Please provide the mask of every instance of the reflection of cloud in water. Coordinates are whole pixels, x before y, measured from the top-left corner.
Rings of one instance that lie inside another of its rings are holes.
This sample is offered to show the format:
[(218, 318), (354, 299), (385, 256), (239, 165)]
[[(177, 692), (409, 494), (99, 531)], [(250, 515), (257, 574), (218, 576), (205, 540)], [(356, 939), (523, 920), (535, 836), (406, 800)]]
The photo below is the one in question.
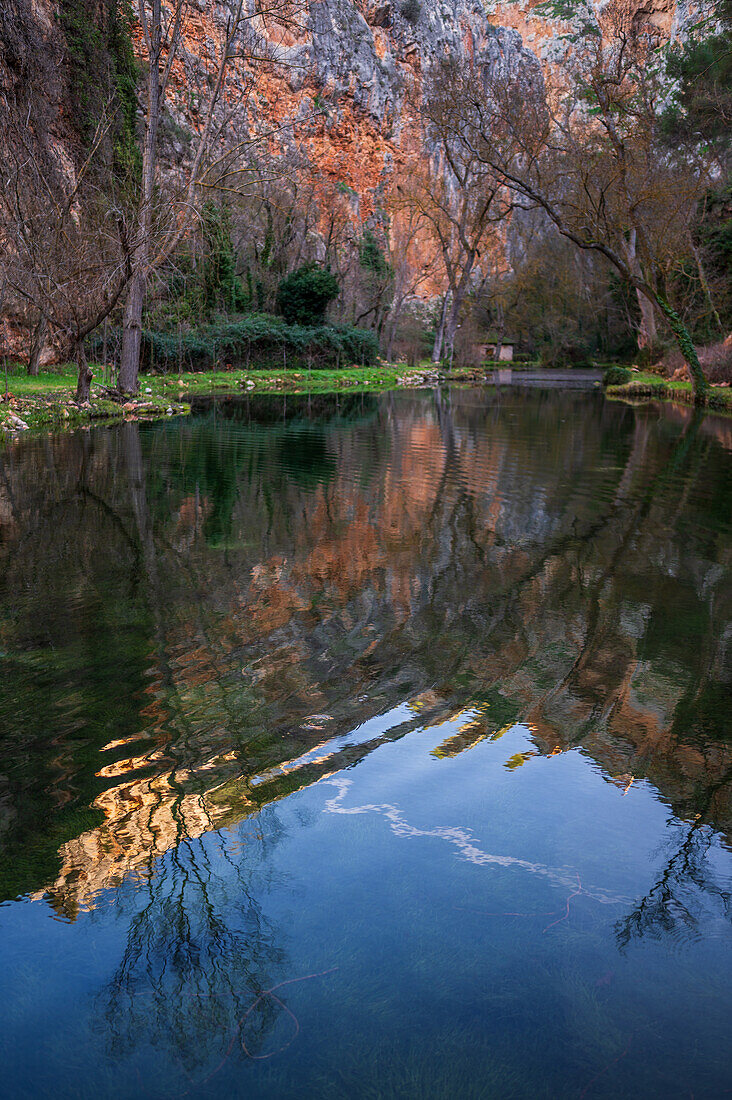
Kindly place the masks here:
[[(348, 732), (319, 742), (305, 752), (290, 760), (285, 761), (251, 778), (249, 782), (252, 787), (256, 787), (315, 763), (321, 763), (335, 756), (344, 749), (367, 744), (375, 738), (392, 734), (404, 722), (413, 716), (409, 704), (400, 704), (383, 715), (379, 715), (367, 720)], [(324, 723), (334, 721), (329, 715), (314, 715), (300, 725), (301, 730), (315, 730), (323, 727)], [(319, 726), (314, 723), (317, 718), (323, 724)]]
[[(378, 813), (386, 817), (394, 834), (400, 837), (435, 837), (446, 841), (456, 847), (465, 860), (479, 866), (489, 865), (525, 871), (545, 878), (557, 886), (572, 888), (577, 885), (577, 872), (569, 868), (556, 868), (514, 857), (488, 853), (478, 847), (470, 831), (458, 826), (439, 826), (429, 829), (421, 829), (406, 822), (399, 809), (392, 804), (365, 804), (358, 806), (344, 806), (343, 802), (353, 781), (342, 777), (333, 777), (322, 780), (320, 784), (329, 784), (337, 788), (338, 793), (326, 801), (324, 808), (325, 813), (350, 814)], [(583, 884), (582, 894), (604, 904), (625, 904), (632, 900), (625, 896), (614, 894), (601, 888), (586, 888)]]

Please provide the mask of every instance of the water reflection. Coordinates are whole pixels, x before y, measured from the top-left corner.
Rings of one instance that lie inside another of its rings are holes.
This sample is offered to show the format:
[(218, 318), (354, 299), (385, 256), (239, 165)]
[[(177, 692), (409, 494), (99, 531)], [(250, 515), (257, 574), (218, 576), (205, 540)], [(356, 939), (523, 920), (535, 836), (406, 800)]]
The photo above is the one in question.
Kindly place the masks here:
[(713, 843), (713, 830), (700, 820), (683, 829), (681, 838), (670, 842), (671, 853), (665, 865), (646, 895), (637, 899), (617, 925), (617, 939), (621, 948), (626, 948), (633, 938), (698, 935), (705, 919), (716, 911), (728, 920), (732, 912), (732, 894), (719, 881), (707, 858)]
[[(246, 860), (241, 846), (224, 835), (216, 836), (215, 847), (207, 849), (181, 839), (158, 874), (146, 874), (133, 901), (123, 896), (116, 900), (123, 912), (131, 912), (122, 959), (95, 1002), (95, 1025), (110, 1037), (108, 1047), (115, 1059), (131, 1055), (142, 1044), (149, 1044), (174, 1061), (197, 1086), (206, 1082), (202, 1067), (209, 1065), (213, 1048), (225, 1061), (232, 1053), (232, 1037), (240, 1038), (239, 1022), (246, 1016), (245, 1038), (250, 1056), (258, 1057), (277, 1022), (283, 1004), (275, 997), (263, 998), (254, 1012), (246, 1013), (263, 991), (276, 984), (274, 976), (292, 964), (284, 947), (285, 935), (264, 913), (259, 895), (266, 889), (268, 861), (282, 832), (275, 812), (269, 809), (261, 816), (256, 830), (247, 834)], [(209, 1077), (215, 1074), (219, 1065), (214, 1061)]]
[[(133, 873), (147, 877), (157, 858), (187, 840), (243, 818), (406, 733), (464, 715), (459, 728), (434, 753), (448, 759), (521, 720), (531, 726), (534, 748), (506, 766), (531, 766), (531, 757), (581, 746), (619, 787), (648, 779), (681, 819), (693, 822), (693, 843), (675, 867), (692, 868), (705, 824), (729, 836), (730, 815), (730, 518), (732, 499), (726, 423), (663, 410), (618, 408), (583, 394), (496, 397), (460, 390), (435, 395), (214, 402), (187, 422), (13, 443), (3, 452), (0, 479), (0, 636), (4, 668), (2, 769), (4, 896), (41, 890), (67, 918)], [(676, 877), (673, 870), (622, 934), (664, 924), (657, 911)], [(337, 738), (400, 706), (400, 719), (369, 739), (337, 745)]]
[[(103, 1095), (410, 1096), (719, 1095), (727, 994), (718, 944), (729, 927), (731, 596), (732, 439), (728, 423), (684, 409), (616, 406), (593, 394), (461, 392), (200, 402), (188, 420), (8, 443), (0, 453), (0, 900), (27, 894), (36, 901), (4, 907), (3, 993), (15, 1013), (0, 1046), (10, 1092)], [(47, 904), (58, 919), (37, 930)]]

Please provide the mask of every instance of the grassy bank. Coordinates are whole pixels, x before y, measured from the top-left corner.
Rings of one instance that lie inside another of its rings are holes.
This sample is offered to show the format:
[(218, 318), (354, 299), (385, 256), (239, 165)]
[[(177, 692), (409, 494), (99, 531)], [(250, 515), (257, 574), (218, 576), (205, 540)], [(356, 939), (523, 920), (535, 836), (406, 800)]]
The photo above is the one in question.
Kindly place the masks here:
[[(607, 386), (605, 392), (609, 398), (654, 398), (680, 401), (693, 405), (691, 382), (667, 379), (649, 372), (634, 373), (632, 380), (624, 384)], [(711, 386), (707, 404), (707, 408), (732, 411), (732, 388), (723, 386)]]
[[(92, 384), (89, 408), (78, 407), (75, 402), (76, 372), (71, 364), (30, 378), (22, 367), (9, 370), (5, 397), (5, 378), (0, 374), (0, 428), (9, 431), (31, 429), (60, 430), (98, 423), (109, 423), (125, 419), (154, 419), (168, 415), (182, 415), (188, 412), (187, 398), (194, 395), (222, 393), (321, 393), (342, 390), (375, 392), (400, 386), (417, 387), (435, 378), (435, 372), (427, 367), (409, 368), (399, 364), (348, 369), (328, 369), (308, 371), (246, 370), (214, 371), (176, 375), (142, 375), (138, 397), (123, 405), (109, 399), (101, 382)], [(102, 368), (92, 366), (96, 377), (103, 379)]]
[[(75, 404), (76, 370), (71, 364), (29, 378), (22, 365), (8, 370), (6, 396), (5, 378), (0, 374), (0, 429), (9, 432), (30, 429), (55, 431), (129, 419), (155, 419), (189, 412), (187, 398), (197, 395), (249, 393), (323, 393), (341, 390), (375, 392), (402, 387), (416, 388), (433, 382), (439, 373), (430, 364), (410, 369), (403, 364), (389, 364), (358, 368), (303, 371), (251, 370), (210, 371), (175, 375), (142, 375), (138, 397), (122, 406), (106, 397), (103, 368), (93, 367), (98, 382), (93, 383), (89, 408), (80, 408)], [(606, 393), (611, 398), (635, 399), (648, 397), (693, 402), (689, 382), (669, 381), (648, 372), (639, 372), (625, 385), (607, 386)], [(484, 368), (440, 374), (446, 381), (479, 382), (494, 368), (492, 364)], [(732, 388), (712, 387), (709, 408), (732, 410)]]
[(36, 377), (29, 377), (21, 367), (0, 377), (0, 429), (9, 432), (29, 429), (62, 430), (89, 425), (94, 422), (108, 423), (134, 416), (139, 419), (150, 419), (186, 412), (185, 408), (176, 400), (171, 400), (162, 393), (143, 393), (127, 407), (109, 399), (101, 385), (93, 384), (89, 407), (78, 407), (74, 399), (77, 379), (75, 367), (68, 365), (48, 372), (42, 372)]

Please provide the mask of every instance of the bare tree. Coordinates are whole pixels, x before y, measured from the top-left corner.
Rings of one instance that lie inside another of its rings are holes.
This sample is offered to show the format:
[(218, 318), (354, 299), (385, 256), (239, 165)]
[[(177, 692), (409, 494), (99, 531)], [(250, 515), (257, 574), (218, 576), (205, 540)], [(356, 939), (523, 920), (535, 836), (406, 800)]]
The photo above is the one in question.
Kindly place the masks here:
[(176, 0), (171, 9), (164, 9), (161, 0), (139, 0), (137, 8), (145, 50), (146, 70), (141, 180), (132, 253), (133, 270), (124, 311), (121, 357), (118, 384), (123, 393), (137, 393), (143, 307), (145, 288), (150, 272), (172, 252), (190, 218), (190, 209), (202, 160), (210, 135), (214, 108), (220, 94), (226, 69), (241, 17), (242, 0), (236, 0), (228, 19), (208, 105), (189, 169), (185, 196), (180, 205), (181, 217), (157, 254), (153, 256), (154, 205), (159, 153), (158, 134), (174, 64), (180, 51), (187, 0)]
[[(282, 29), (297, 22), (297, 0), (279, 0), (245, 9), (242, 0), (225, 0), (225, 19), (219, 19), (220, 41), (210, 54), (205, 44), (195, 62), (199, 92), (198, 116), (200, 123), (185, 169), (166, 176), (167, 192), (160, 203), (162, 173), (159, 140), (162, 119), (169, 104), (175, 67), (185, 67), (184, 29), (189, 13), (189, 0), (176, 0), (165, 8), (160, 0), (137, 0), (137, 12), (143, 38), (146, 73), (142, 110), (144, 122), (141, 180), (132, 245), (132, 275), (125, 305), (118, 387), (123, 394), (137, 392), (145, 289), (150, 276), (170, 258), (196, 218), (196, 200), (201, 188), (226, 187), (227, 176), (236, 172), (235, 156), (250, 151), (250, 140), (225, 143), (223, 136), (235, 107), (243, 114), (256, 81), (250, 70), (253, 65), (260, 72), (277, 61), (277, 46), (266, 34), (269, 22)], [(211, 0), (209, 14), (213, 22), (219, 6)], [(219, 144), (218, 156), (212, 156), (212, 149)]]
[(400, 203), (398, 192), (389, 205), (392, 215), (387, 236), (389, 261), (393, 274), (392, 296), (388, 314), (385, 320), (384, 353), (387, 359), (391, 361), (401, 320), (408, 303), (415, 298), (419, 290), (434, 280), (439, 262), (419, 209), (413, 205)]
[(318, 193), (307, 164), (300, 155), (269, 156), (266, 150), (258, 147), (253, 163), (254, 170), (243, 179), (232, 205), (235, 247), (253, 309), (274, 310), (278, 283), (288, 271), (313, 258), (317, 259), (317, 223), (321, 212)]
[(422, 112), (428, 142), (434, 151), (431, 164), (424, 164), (421, 157), (410, 164), (409, 173), (396, 185), (403, 204), (418, 214), (421, 224), (429, 233), (440, 258), (448, 288), (432, 353), (433, 363), (450, 357), (461, 310), (475, 277), (482, 253), (489, 255), (490, 246), (497, 247), (496, 225), (507, 217), (511, 207), (511, 193), (486, 163), (479, 151), (463, 140), (455, 125), (454, 105), (441, 88), (443, 72), (441, 66), (427, 84)]
[(691, 220), (707, 183), (703, 162), (671, 154), (661, 138), (659, 123), (666, 85), (655, 53), (656, 39), (651, 31), (633, 20), (617, 0), (612, 0), (599, 17), (588, 3), (576, 16), (580, 28), (571, 36), (572, 52), (564, 68), (567, 86), (553, 103), (537, 70), (512, 80), (494, 68), (490, 73), (475, 63), (446, 63), (439, 82), (442, 109), (453, 138), (488, 169), (495, 180), (509, 187), (524, 207), (542, 210), (551, 225), (578, 248), (603, 255), (637, 294), (642, 317), (639, 344), (651, 343), (655, 332), (654, 306), (665, 316), (689, 368), (696, 400), (704, 402), (708, 387), (689, 333), (664, 293), (664, 282), (691, 249)]
[(9, 290), (35, 319), (35, 342), (38, 347), (40, 334), (50, 329), (67, 354), (75, 359), (78, 369), (76, 400), (81, 404), (89, 399), (92, 374), (86, 359), (85, 340), (115, 308), (130, 278), (131, 268), (124, 207), (105, 173), (99, 171), (103, 147), (114, 113), (110, 104), (100, 120), (84, 161), (78, 168), (61, 156), (43, 155), (20, 119), (10, 111), (0, 126), (5, 154), (0, 201), (0, 235), (4, 244), (4, 277)]

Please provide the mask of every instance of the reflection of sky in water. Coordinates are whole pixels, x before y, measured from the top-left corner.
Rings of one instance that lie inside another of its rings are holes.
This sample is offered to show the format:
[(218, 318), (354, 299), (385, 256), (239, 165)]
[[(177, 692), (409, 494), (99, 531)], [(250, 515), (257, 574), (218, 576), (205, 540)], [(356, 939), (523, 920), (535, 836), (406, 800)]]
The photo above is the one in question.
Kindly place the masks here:
[(0, 462), (0, 635), (4, 692), (0, 704), (0, 889), (29, 897), (0, 905), (0, 1052), (7, 1095), (347, 1097), (719, 1096), (728, 1085), (730, 827), (729, 672), (731, 466), (725, 425), (684, 412), (631, 410), (582, 395), (503, 396), (463, 391), (302, 404), (246, 403), (177, 424), (22, 444)]
[[(71, 925), (52, 920), (47, 910), (26, 904), (0, 910), (4, 950), (3, 1003), (10, 1006), (1, 1044), (8, 1086), (65, 1096), (92, 1095), (160, 1095), (370, 1095), (376, 1084), (389, 1095), (483, 1095), (469, 1083), (489, 1081), (505, 1095), (580, 1095), (596, 1073), (611, 1065), (598, 1095), (718, 1094), (726, 1077), (722, 1051), (729, 1010), (730, 939), (723, 934), (719, 907), (701, 882), (688, 882), (675, 902), (695, 911), (697, 928), (649, 928), (620, 952), (618, 932), (639, 898), (648, 896), (693, 827), (672, 820), (646, 783), (622, 792), (579, 752), (532, 760), (521, 769), (506, 769), (506, 759), (532, 743), (522, 726), (451, 759), (437, 759), (432, 751), (455, 727), (448, 723), (382, 745), (347, 774), (333, 775), (234, 827), (184, 843), (158, 861), (150, 879), (123, 885)], [(714, 841), (697, 869), (708, 884), (719, 876), (728, 859)]]

